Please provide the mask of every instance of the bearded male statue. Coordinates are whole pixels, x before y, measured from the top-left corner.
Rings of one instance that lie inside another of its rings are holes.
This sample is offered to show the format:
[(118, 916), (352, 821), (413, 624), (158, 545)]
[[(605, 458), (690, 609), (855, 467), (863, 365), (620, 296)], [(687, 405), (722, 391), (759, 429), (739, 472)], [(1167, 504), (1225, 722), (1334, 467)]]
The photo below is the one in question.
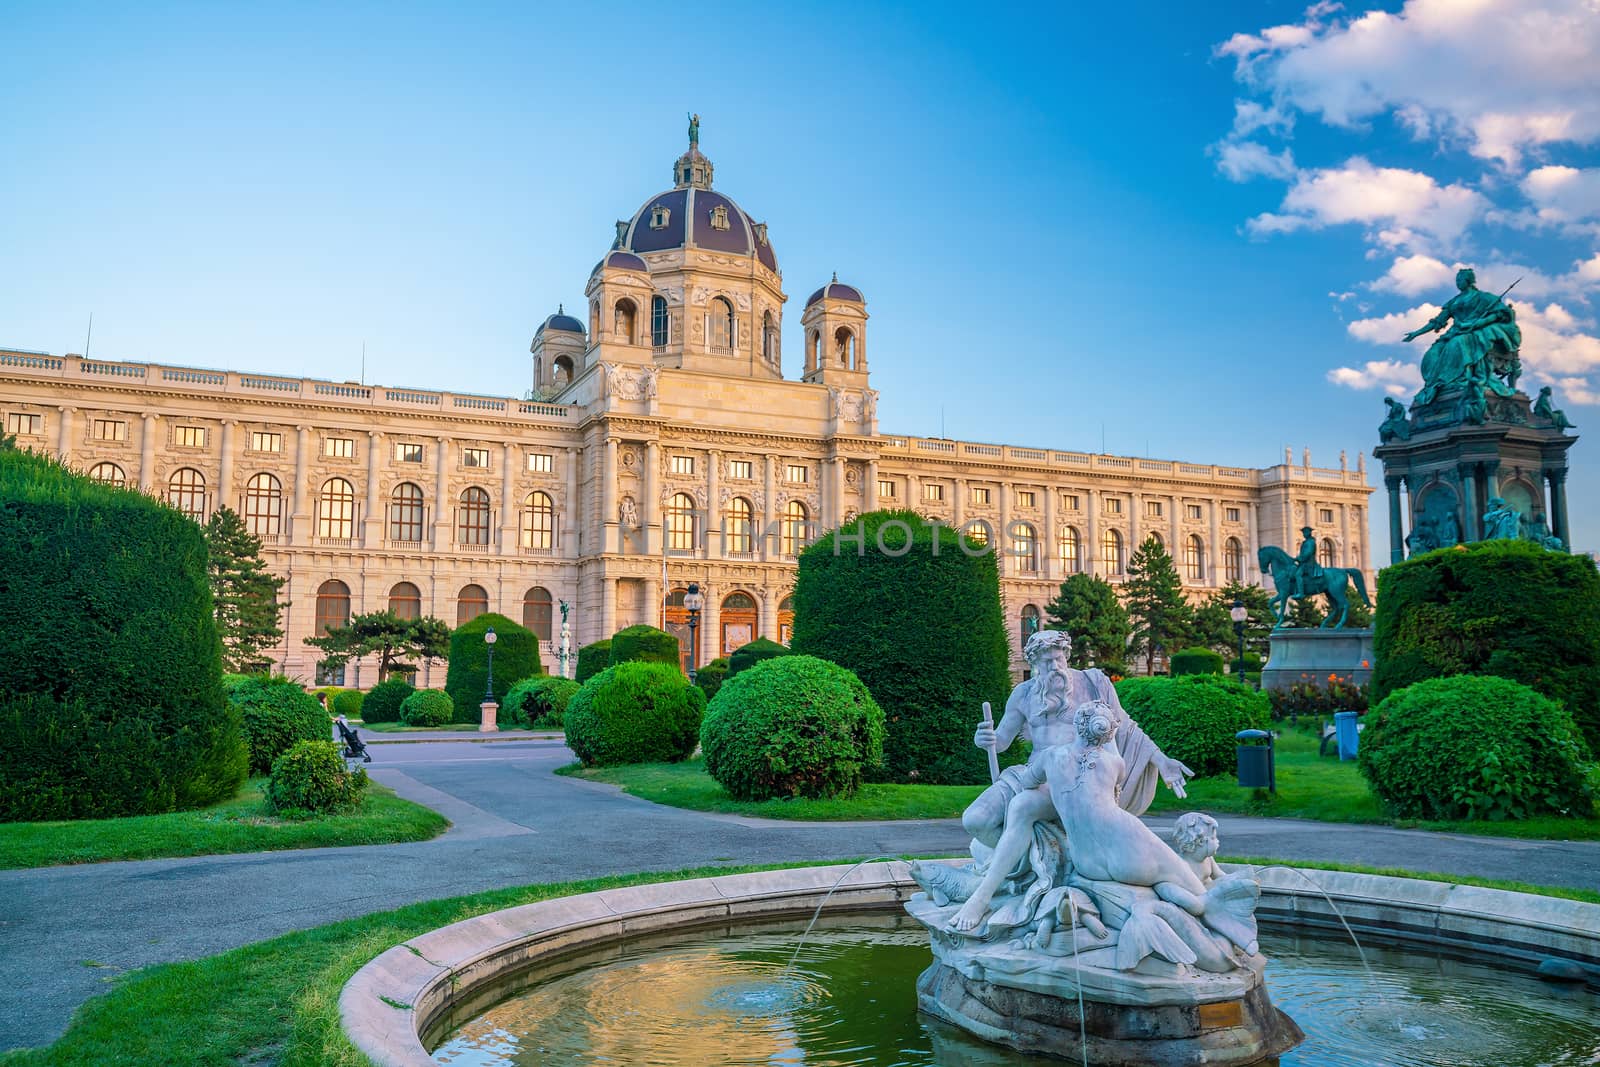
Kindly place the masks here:
[[(1136, 815), (1143, 813), (1153, 800), (1158, 777), (1180, 798), (1186, 796), (1185, 781), (1195, 773), (1179, 761), (1167, 757), (1123, 710), (1111, 682), (1099, 668), (1082, 671), (1069, 667), (1071, 637), (1063, 631), (1043, 630), (1029, 638), (1023, 652), (1033, 675), (1013, 689), (1000, 722), (992, 727), (979, 724), (973, 742), (981, 749), (1007, 750), (1019, 735), (1033, 743), (1029, 765), (1037, 764), (1047, 749), (1071, 743), (1076, 736), (1075, 710), (1096, 700), (1108, 705), (1116, 720), (1115, 743), (1125, 764), (1117, 795), (1119, 807)], [(963, 813), (963, 827), (974, 837), (973, 856), (986, 866), (981, 880), (949, 925), (959, 932), (979, 928), (1001, 883), (1024, 874), (1036, 823), (1060, 823), (1047, 788), (1024, 783), (1024, 766), (1009, 767)]]

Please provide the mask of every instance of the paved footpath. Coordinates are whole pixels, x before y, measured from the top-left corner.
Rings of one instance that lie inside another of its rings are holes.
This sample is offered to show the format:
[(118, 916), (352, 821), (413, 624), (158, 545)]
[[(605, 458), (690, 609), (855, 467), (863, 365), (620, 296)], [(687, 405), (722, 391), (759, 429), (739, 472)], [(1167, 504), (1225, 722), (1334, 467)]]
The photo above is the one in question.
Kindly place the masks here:
[[(416, 902), (502, 887), (641, 871), (670, 871), (692, 866), (960, 853), (968, 843), (956, 820), (831, 823), (793, 823), (682, 811), (641, 801), (607, 786), (551, 774), (573, 757), (558, 740), (527, 737), (479, 743), (373, 736), (374, 778), (446, 815), (455, 825), (430, 842), (87, 865), (0, 872), (0, 1049), (48, 1044), (61, 1034), (78, 1004), (104, 990), (107, 977), (155, 963), (203, 957), (294, 930)], [(1224, 817), (1219, 820), (1226, 854), (1357, 863), (1593, 889), (1600, 887), (1600, 843), (1534, 842), (1284, 820)], [(1151, 826), (1168, 828), (1170, 817), (1150, 817)]]

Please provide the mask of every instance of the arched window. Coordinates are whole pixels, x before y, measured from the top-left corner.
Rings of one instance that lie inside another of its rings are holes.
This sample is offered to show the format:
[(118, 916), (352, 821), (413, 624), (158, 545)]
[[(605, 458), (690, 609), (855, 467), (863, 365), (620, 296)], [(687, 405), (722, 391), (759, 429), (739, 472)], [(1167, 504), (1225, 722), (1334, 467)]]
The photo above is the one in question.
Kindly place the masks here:
[(553, 385), (559, 389), (570, 383), (574, 375), (574, 366), (572, 360), (564, 355), (556, 358), (553, 365)]
[(1243, 582), (1244, 555), (1242, 546), (1238, 539), (1230, 537), (1226, 543), (1224, 556), (1225, 566), (1225, 579), (1229, 582)]
[(103, 462), (94, 466), (89, 472), (88, 476), (94, 481), (121, 488), (126, 486), (126, 475), (122, 468), (115, 463)]
[(1020, 619), (1020, 636), (1022, 645), (1026, 646), (1027, 641), (1041, 629), (1041, 619), (1039, 609), (1034, 605), (1029, 604), (1022, 608)]
[(1101, 544), (1103, 569), (1107, 575), (1122, 575), (1124, 566), (1124, 548), (1122, 535), (1116, 529), (1108, 529), (1102, 535)]
[(1148, 536), (1149, 540), (1154, 542), (1155, 546), (1165, 549), (1165, 544), (1164, 539), (1159, 532), (1151, 532)]
[(1321, 542), (1318, 557), (1319, 564), (1324, 567), (1332, 567), (1336, 565), (1336, 556), (1334, 543), (1331, 539), (1325, 538)]
[(680, 587), (672, 590), (668, 595), (665, 606), (665, 629), (676, 637), (679, 643), (680, 657), (680, 668), (686, 673), (690, 669), (691, 641), (688, 623), (689, 614), (684, 604), (688, 589)]
[(982, 546), (988, 546), (991, 541), (989, 523), (984, 519), (971, 519), (965, 524), (962, 531), (972, 542)]
[(754, 530), (753, 509), (751, 502), (743, 497), (732, 497), (724, 514), (724, 539), (725, 551), (730, 554), (746, 555), (753, 551), (753, 534)]
[(546, 588), (536, 586), (528, 590), (523, 599), (523, 625), (534, 632), (541, 640), (548, 641), (552, 639), (553, 626), (552, 615), (553, 597)]
[(762, 327), (762, 350), (763, 358), (770, 364), (776, 364), (778, 360), (778, 334), (771, 311), (763, 312)]
[(758, 612), (755, 600), (748, 593), (736, 592), (727, 596), (722, 602), (720, 616), (722, 634), (719, 655), (729, 655), (738, 648), (753, 641), (757, 637)]
[(1012, 533), (1013, 537), (1012, 550), (1018, 571), (1022, 573), (1036, 573), (1039, 569), (1039, 557), (1037, 533), (1032, 525), (1024, 522), (1012, 523)]
[(710, 341), (712, 350), (722, 352), (731, 352), (736, 343), (736, 326), (733, 305), (721, 296), (711, 300), (710, 313)]
[(779, 602), (778, 613), (778, 619), (779, 641), (787, 647), (792, 639), (794, 619), (793, 602), (792, 596), (786, 596)]
[(670, 499), (665, 512), (667, 531), (667, 548), (672, 551), (685, 552), (692, 552), (696, 547), (695, 514), (696, 507), (695, 502), (688, 494), (678, 493)]
[(389, 540), (396, 542), (420, 543), (423, 539), (425, 518), (424, 495), (420, 487), (412, 483), (401, 483), (392, 491), (389, 512)]
[(475, 584), (469, 584), (461, 589), (458, 596), (457, 627), (461, 626), (488, 611), (488, 596), (484, 588)]
[(175, 508), (194, 521), (203, 523), (205, 519), (205, 478), (200, 472), (191, 468), (182, 468), (174, 473), (169, 482), (168, 501)]
[(351, 606), (350, 590), (346, 584), (338, 580), (327, 580), (319, 586), (316, 596), (314, 634), (319, 635), (327, 633), (331, 629), (347, 626), (350, 618)]
[(389, 592), (388, 611), (402, 619), (413, 619), (420, 618), (422, 614), (422, 605), (420, 589), (414, 584), (409, 582), (398, 582)]
[(657, 295), (652, 298), (651, 315), (651, 328), (652, 344), (656, 347), (663, 347), (669, 343), (670, 335), (670, 319), (667, 302), (664, 297)]
[(273, 474), (263, 472), (252, 476), (246, 483), (244, 502), (244, 520), (249, 531), (256, 536), (274, 536), (280, 534), (283, 502), (281, 483)]
[(809, 369), (820, 367), (822, 358), (822, 341), (820, 332), (813, 332), (810, 337), (809, 354)]
[(613, 324), (615, 338), (623, 343), (632, 344), (634, 340), (634, 331), (636, 316), (636, 306), (632, 300), (624, 298), (616, 303), (614, 310), (614, 319)]
[(841, 366), (851, 369), (855, 369), (856, 357), (856, 345), (854, 333), (848, 327), (839, 327), (834, 334), (835, 356), (836, 362)]
[(808, 512), (804, 503), (798, 500), (790, 500), (785, 505), (781, 516), (780, 535), (780, 551), (784, 556), (797, 556), (807, 543)]
[(1200, 582), (1205, 580), (1204, 555), (1204, 545), (1198, 534), (1191, 534), (1186, 540), (1184, 550), (1184, 561), (1186, 576), (1191, 582)]
[(318, 527), (318, 536), (322, 538), (348, 540), (353, 539), (355, 495), (352, 484), (343, 478), (332, 478), (324, 483), (319, 496)]
[(523, 548), (536, 551), (549, 551), (553, 549), (555, 528), (553, 499), (543, 491), (532, 491), (525, 499), (521, 515), (521, 544)]
[(1063, 573), (1070, 574), (1081, 571), (1081, 540), (1078, 531), (1069, 525), (1061, 528), (1058, 540), (1058, 554)]
[(461, 493), (457, 518), (457, 541), (458, 545), (486, 546), (490, 544), (491, 512), (490, 497), (487, 491), (479, 487), (469, 487)]

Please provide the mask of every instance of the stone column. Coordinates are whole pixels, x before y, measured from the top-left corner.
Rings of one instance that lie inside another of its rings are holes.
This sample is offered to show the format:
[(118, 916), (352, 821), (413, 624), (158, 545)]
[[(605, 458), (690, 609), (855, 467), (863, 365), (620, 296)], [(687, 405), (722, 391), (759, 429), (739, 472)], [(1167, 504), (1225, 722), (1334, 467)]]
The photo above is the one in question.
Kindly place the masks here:
[(372, 548), (381, 544), (382, 530), (379, 490), (379, 459), (382, 448), (382, 434), (377, 431), (369, 431), (366, 503), (362, 526), (362, 546)]
[[(1482, 502), (1477, 499), (1476, 471), (1471, 466), (1458, 469), (1463, 490), (1464, 505), (1466, 512), (1464, 528), (1467, 534), (1467, 540), (1474, 541), (1481, 540), (1484, 535), (1482, 524)], [(1416, 486), (1407, 486), (1414, 498), (1416, 491)]]
[(1129, 493), (1129, 543), (1126, 548), (1128, 559), (1141, 542), (1140, 529), (1140, 523), (1145, 503), (1142, 497), (1137, 492)]
[(436, 442), (436, 468), (434, 518), (432, 526), (432, 550), (445, 551), (449, 545), (450, 527), (453, 510), (448, 487), (449, 454), (453, 439), (441, 436)]
[(1042, 573), (1046, 580), (1054, 582), (1062, 580), (1058, 554), (1059, 532), (1058, 528), (1057, 501), (1060, 492), (1053, 486), (1046, 485), (1043, 489), (1044, 495), (1045, 530), (1042, 536), (1043, 544)]
[(1013, 486), (1003, 480), (996, 490), (1000, 494), (999, 507), (999, 529), (996, 535), (997, 568), (1002, 578), (1019, 571), (1020, 563), (1011, 553), (1014, 547), (1014, 540), (1010, 531), (1011, 517), (1010, 498)]
[(922, 491), (920, 477), (914, 472), (907, 474), (907, 496), (904, 507), (916, 510), (922, 505)]
[(963, 527), (965, 520), (965, 508), (967, 495), (970, 490), (965, 478), (956, 477), (953, 482), (952, 517), (952, 523), (958, 530)]
[[(1181, 500), (1176, 494), (1166, 498), (1168, 503), (1170, 536), (1169, 541), (1169, 551), (1182, 569), (1185, 547), (1182, 541), (1181, 522), (1179, 513)], [(1188, 580), (1186, 570), (1180, 569), (1180, 573), (1184, 581)]]
[(515, 556), (519, 550), (519, 530), (520, 502), (515, 498), (514, 463), (515, 452), (510, 442), (502, 444), (501, 520), (499, 524), (499, 555), (504, 556)]
[(294, 483), (292, 487), (290, 529), (292, 545), (304, 546), (309, 544), (311, 531), (306, 504), (307, 467), (310, 447), (310, 428), (304, 425), (296, 426), (296, 447)]
[(701, 583), (701, 591), (704, 598), (704, 605), (702, 613), (699, 639), (698, 660), (695, 665), (696, 670), (722, 654), (721, 649), (720, 600), (722, 593), (706, 583)]
[(160, 416), (146, 412), (142, 417), (140, 469), (138, 487), (147, 493), (151, 493), (154, 489), (155, 439), (160, 430), (158, 422)]
[[(663, 607), (664, 597), (659, 576), (643, 578), (644, 614), (642, 621), (652, 627), (663, 628)], [(556, 633), (557, 641), (560, 635)]]
[(1090, 488), (1084, 493), (1086, 542), (1082, 547), (1082, 572), (1089, 575), (1096, 575), (1099, 546), (1097, 517), (1098, 501), (1096, 489)]
[(644, 500), (640, 501), (638, 511), (643, 529), (638, 536), (643, 554), (652, 556), (663, 549), (665, 534), (660, 497), (661, 460), (659, 442), (652, 439), (646, 443), (642, 483)]
[[(559, 550), (564, 558), (577, 558), (579, 554), (578, 524), (583, 520), (581, 499), (579, 495), (577, 467), (578, 459), (578, 448), (568, 447), (565, 451), (565, 502), (562, 511)], [(576, 602), (575, 592), (571, 601)]]
[(711, 559), (719, 559), (724, 557), (723, 512), (720, 502), (720, 472), (721, 452), (713, 449), (708, 455), (707, 474), (708, 501), (705, 528), (705, 556)]
[(1259, 555), (1260, 546), (1259, 521), (1259, 508), (1257, 503), (1253, 501), (1248, 503), (1248, 555), (1245, 563), (1244, 572), (1245, 580), (1257, 585), (1263, 585), (1263, 577), (1260, 572)]
[(1571, 542), (1568, 524), (1567, 503), (1564, 484), (1567, 473), (1565, 469), (1548, 470), (1545, 475), (1550, 485), (1550, 521), (1552, 534), (1560, 539), (1571, 550)]
[[(614, 437), (606, 437), (604, 444), (604, 455), (601, 473), (600, 553), (617, 552), (618, 538), (617, 462), (618, 440)], [(604, 585), (603, 598), (608, 604), (614, 604), (615, 580), (607, 578)], [(612, 618), (608, 615), (603, 615), (603, 623), (608, 627)], [(606, 628), (602, 638), (608, 638), (613, 631)]]
[(600, 639), (606, 639), (616, 632), (617, 579), (606, 575), (601, 582), (601, 635)]
[(842, 525), (844, 514), (846, 459), (841, 456), (835, 456), (832, 462), (832, 482), (831, 487), (832, 501), (829, 525), (834, 526)]
[(70, 462), (72, 451), (72, 437), (74, 418), (76, 409), (69, 406), (58, 406), (59, 418), (58, 458), (64, 465)]
[(1226, 584), (1223, 560), (1223, 545), (1220, 526), (1221, 507), (1219, 500), (1213, 499), (1208, 502), (1210, 513), (1210, 539), (1206, 555), (1208, 583), (1212, 588), (1219, 588)]
[(1403, 516), (1400, 492), (1402, 479), (1398, 476), (1385, 476), (1385, 483), (1388, 497), (1389, 519), (1390, 555), (1391, 563), (1401, 562), (1404, 558), (1404, 539)]
[(864, 511), (868, 512), (877, 510), (879, 505), (878, 496), (878, 464), (876, 459), (867, 460), (866, 469), (866, 483), (863, 489)]
[(773, 521), (776, 487), (775, 472), (776, 458), (770, 454), (765, 457), (764, 484), (764, 491), (759, 535), (760, 539), (759, 554), (761, 559), (768, 560), (779, 557), (779, 549), (769, 535)]
[(1350, 552), (1350, 522), (1349, 505), (1340, 502), (1339, 507), (1340, 535), (1341, 552), (1340, 559), (1340, 566), (1351, 567)]
[(234, 453), (235, 419), (223, 419), (220, 440), (219, 480), (216, 497), (212, 510), (219, 506), (227, 506), (232, 510), (232, 504), (238, 502), (232, 498), (234, 467)]

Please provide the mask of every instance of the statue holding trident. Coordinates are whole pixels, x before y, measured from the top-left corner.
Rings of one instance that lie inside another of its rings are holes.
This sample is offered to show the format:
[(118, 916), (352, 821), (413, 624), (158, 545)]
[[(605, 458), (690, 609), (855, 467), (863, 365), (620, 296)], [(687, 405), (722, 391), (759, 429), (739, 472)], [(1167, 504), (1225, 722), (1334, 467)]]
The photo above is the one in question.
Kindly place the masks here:
[(1448, 300), (1437, 315), (1421, 327), (1402, 336), (1406, 343), (1425, 333), (1445, 330), (1444, 334), (1431, 345), (1420, 362), (1424, 385), (1415, 398), (1417, 404), (1427, 404), (1441, 388), (1456, 385), (1486, 388), (1500, 396), (1513, 396), (1521, 369), (1519, 354), (1521, 337), (1513, 309), (1502, 299), (1518, 282), (1513, 282), (1499, 297), (1483, 293), (1476, 286), (1475, 271), (1465, 267), (1456, 273), (1457, 295)]
[(698, 114), (690, 113), (689, 118), (688, 137), (691, 150), (697, 149), (698, 147), (700, 120)]

